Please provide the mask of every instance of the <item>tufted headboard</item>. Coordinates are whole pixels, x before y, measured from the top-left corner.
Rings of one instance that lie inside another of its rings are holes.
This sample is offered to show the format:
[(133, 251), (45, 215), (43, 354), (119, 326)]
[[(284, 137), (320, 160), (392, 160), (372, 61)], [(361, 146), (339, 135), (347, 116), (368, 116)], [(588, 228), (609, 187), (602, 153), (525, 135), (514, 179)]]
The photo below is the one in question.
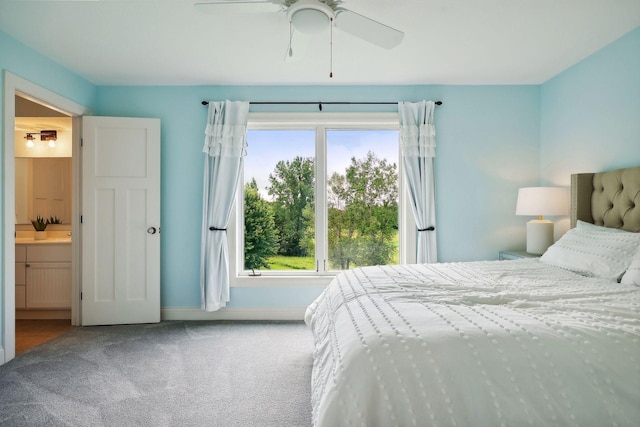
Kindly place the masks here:
[(621, 229), (634, 232), (640, 232), (640, 167), (634, 167), (604, 172), (575, 174), (571, 176), (571, 227), (575, 227), (577, 220), (593, 223), (602, 226)]

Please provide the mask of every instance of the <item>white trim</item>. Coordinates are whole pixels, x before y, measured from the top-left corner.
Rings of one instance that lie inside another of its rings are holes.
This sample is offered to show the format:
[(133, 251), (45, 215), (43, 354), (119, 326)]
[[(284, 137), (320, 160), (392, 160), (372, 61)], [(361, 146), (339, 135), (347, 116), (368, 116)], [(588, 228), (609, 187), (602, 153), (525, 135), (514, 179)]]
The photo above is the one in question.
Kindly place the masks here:
[[(80, 223), (81, 208), (81, 176), (82, 164), (81, 141), (83, 116), (74, 116), (72, 119), (72, 223), (72, 293), (71, 324), (79, 327), (82, 323), (82, 305), (80, 299), (81, 288), (82, 260), (82, 251), (81, 249), (82, 235)], [(91, 115), (88, 110), (82, 115)]]
[[(3, 226), (2, 253), (2, 266), (3, 272), (0, 285), (0, 291), (3, 296), (3, 315), (2, 330), (0, 334), (0, 346), (3, 350), (0, 354), (0, 364), (6, 363), (15, 357), (15, 241), (14, 237), (15, 229), (15, 164), (14, 139), (15, 117), (15, 94), (19, 95), (56, 111), (75, 117), (90, 114), (89, 109), (47, 89), (4, 70), (4, 84), (3, 151), (4, 157), (2, 215)], [(79, 251), (79, 221), (72, 221), (73, 247), (74, 254), (72, 280), (72, 295), (79, 295), (79, 283), (76, 271), (80, 267), (76, 255)], [(80, 184), (74, 180), (73, 199), (78, 201), (79, 194), (77, 190)], [(72, 298), (72, 313), (76, 314), (79, 303), (78, 298)], [(76, 160), (79, 139), (74, 136), (73, 151)], [(76, 170), (79, 166), (79, 161), (73, 161), (74, 177), (78, 176)], [(77, 207), (72, 212), (73, 217), (77, 219)], [(76, 130), (74, 125), (74, 135)]]
[(304, 320), (305, 308), (235, 308), (223, 308), (214, 312), (209, 312), (196, 308), (161, 308), (161, 321), (178, 320), (263, 320)]
[[(385, 113), (374, 112), (368, 113), (331, 113), (249, 112), (247, 130), (316, 130), (316, 164), (326, 164), (326, 130), (399, 130), (399, 117), (397, 112)], [(236, 199), (228, 225), (228, 239), (230, 258), (230, 287), (282, 286), (291, 287), (316, 286), (327, 286), (338, 272), (326, 270), (325, 265), (316, 265), (318, 271), (261, 271), (261, 276), (255, 277), (242, 270), (238, 261), (242, 259), (244, 251), (242, 242), (243, 222), (243, 213), (239, 208), (242, 204), (243, 187), (244, 183), (242, 179), (238, 183)], [(400, 202), (398, 207), (400, 222), (399, 238), (400, 252), (400, 263), (415, 263), (416, 253), (415, 221), (406, 194), (406, 189), (399, 143), (398, 144), (398, 165)], [(321, 171), (316, 168), (316, 220), (322, 217), (321, 212), (327, 208), (318, 201), (327, 201), (318, 194), (326, 190), (326, 171)], [(323, 253), (316, 253), (316, 260), (325, 260), (329, 257), (326, 252), (327, 230), (321, 225), (322, 221), (316, 221), (316, 240), (320, 247), (325, 249)]]
[(316, 271), (320, 274), (336, 274), (327, 269), (327, 265), (329, 257), (328, 250), (328, 229), (327, 194), (326, 188), (327, 184), (327, 125), (322, 124), (316, 126), (315, 151), (316, 155), (315, 164), (315, 180), (314, 197), (315, 211), (314, 215), (315, 219), (315, 226), (314, 231), (316, 244), (315, 247)]

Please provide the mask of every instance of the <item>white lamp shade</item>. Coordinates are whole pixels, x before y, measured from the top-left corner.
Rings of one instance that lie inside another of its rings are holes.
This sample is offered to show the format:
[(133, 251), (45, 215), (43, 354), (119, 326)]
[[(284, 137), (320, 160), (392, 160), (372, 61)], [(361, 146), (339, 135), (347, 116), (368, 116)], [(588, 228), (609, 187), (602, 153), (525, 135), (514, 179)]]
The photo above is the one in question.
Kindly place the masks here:
[(516, 215), (536, 216), (549, 215), (547, 216), (568, 215), (569, 211), (569, 201), (568, 192), (565, 188), (559, 187), (526, 187), (519, 189), (516, 210)]

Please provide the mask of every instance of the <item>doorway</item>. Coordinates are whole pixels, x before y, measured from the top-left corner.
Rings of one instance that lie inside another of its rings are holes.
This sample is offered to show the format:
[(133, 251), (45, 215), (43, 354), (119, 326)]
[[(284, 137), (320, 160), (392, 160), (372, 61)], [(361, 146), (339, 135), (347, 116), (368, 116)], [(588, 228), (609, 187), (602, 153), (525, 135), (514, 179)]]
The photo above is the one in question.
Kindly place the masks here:
[(71, 254), (72, 234), (71, 230), (73, 219), (71, 215), (72, 197), (72, 117), (16, 94), (15, 99), (15, 134), (14, 143), (15, 185), (16, 273), (15, 290), (16, 326), (15, 330), (16, 354), (47, 341), (71, 327), (71, 279), (72, 263)]
[[(15, 242), (16, 232), (16, 203), (15, 174), (16, 168), (14, 143), (16, 123), (16, 96), (63, 115), (72, 118), (72, 189), (71, 218), (79, 218), (79, 181), (80, 117), (91, 113), (87, 108), (44, 88), (11, 73), (5, 71), (4, 88), (4, 133), (3, 137), (4, 147), (4, 199), (2, 216), (3, 228), (2, 250), (4, 270), (1, 283), (3, 296), (2, 340), (0, 347), (0, 364), (7, 362), (15, 357), (16, 276), (14, 267), (16, 260)], [(80, 295), (79, 289), (80, 253), (79, 243), (80, 235), (79, 221), (71, 220), (71, 233), (74, 238), (71, 244), (71, 324), (79, 326), (81, 319), (79, 299)]]
[(49, 319), (45, 320), (33, 319), (16, 319), (16, 345), (16, 355), (29, 350), (34, 347), (38, 346), (59, 336), (69, 331), (75, 327), (70, 324), (70, 320), (60, 319)]

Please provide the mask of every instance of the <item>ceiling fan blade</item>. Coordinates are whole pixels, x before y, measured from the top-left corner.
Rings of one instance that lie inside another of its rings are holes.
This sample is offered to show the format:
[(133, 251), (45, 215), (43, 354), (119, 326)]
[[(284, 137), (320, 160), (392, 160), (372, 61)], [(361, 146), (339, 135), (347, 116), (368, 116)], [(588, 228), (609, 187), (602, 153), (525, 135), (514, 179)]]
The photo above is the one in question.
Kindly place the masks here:
[(290, 47), (289, 45), (285, 54), (284, 61), (287, 63), (291, 62), (295, 62), (305, 58), (310, 43), (311, 37), (305, 33), (295, 32), (291, 40)]
[(194, 3), (195, 8), (201, 12), (213, 14), (229, 12), (227, 13), (253, 13), (276, 12), (281, 11), (283, 2), (279, 0), (195, 0)]
[(336, 17), (335, 23), (336, 27), (354, 36), (384, 48), (387, 49), (392, 49), (400, 44), (404, 36), (403, 32), (349, 10), (342, 10)]

